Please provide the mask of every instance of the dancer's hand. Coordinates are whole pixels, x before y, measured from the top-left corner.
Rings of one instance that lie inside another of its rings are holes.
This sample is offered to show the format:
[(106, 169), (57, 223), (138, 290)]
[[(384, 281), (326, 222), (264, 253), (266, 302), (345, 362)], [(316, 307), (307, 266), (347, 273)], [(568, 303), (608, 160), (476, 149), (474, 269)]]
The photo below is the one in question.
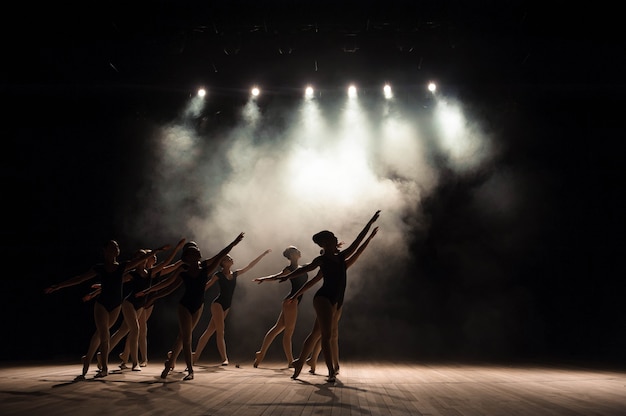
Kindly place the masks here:
[(45, 293), (48, 294), (55, 292), (55, 291), (59, 290), (59, 286), (55, 284), (56, 285), (52, 285), (45, 289), (44, 290)]
[(239, 243), (244, 237), (244, 232), (241, 232), (236, 238), (233, 242), (233, 245), (235, 245)]

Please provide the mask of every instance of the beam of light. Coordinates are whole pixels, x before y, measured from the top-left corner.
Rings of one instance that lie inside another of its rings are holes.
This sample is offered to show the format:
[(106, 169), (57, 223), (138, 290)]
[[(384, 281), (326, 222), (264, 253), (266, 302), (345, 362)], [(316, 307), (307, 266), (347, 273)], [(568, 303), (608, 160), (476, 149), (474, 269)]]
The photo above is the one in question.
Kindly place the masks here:
[(206, 90), (204, 88), (200, 88), (197, 93), (198, 96), (202, 98), (206, 96)]
[(243, 108), (241, 113), (243, 118), (247, 125), (252, 127), (256, 126), (260, 119), (261, 114), (257, 103), (254, 99), (254, 97), (251, 97)]
[(348, 88), (348, 97), (351, 98), (356, 98), (357, 96), (357, 89), (355, 85), (350, 85)]
[(387, 99), (389, 99), (393, 98), (393, 93), (390, 85), (389, 84), (385, 84), (383, 88), (384, 97)]
[(311, 146), (318, 145), (321, 137), (327, 137), (328, 135), (323, 117), (317, 100), (304, 100), (299, 109), (299, 117), (295, 124), (292, 127), (293, 134), (289, 136), (294, 138), (293, 144), (299, 146)]
[(428, 162), (424, 141), (416, 130), (416, 126), (399, 117), (389, 116), (382, 121), (381, 132), (378, 150), (380, 161), (385, 170), (381, 174), (385, 176), (394, 177), (417, 182), (422, 189), (429, 189), (434, 185), (436, 174)]
[(428, 89), (431, 93), (435, 93), (437, 89), (437, 87), (435, 83), (433, 82), (429, 82), (427, 87)]
[(260, 89), (256, 86), (251, 89), (251, 95), (254, 97), (258, 97), (260, 94)]
[(440, 98), (437, 102), (434, 115), (436, 127), (439, 133), (439, 144), (441, 148), (447, 155), (454, 168), (459, 170), (470, 169), (475, 167), (485, 159), (488, 153), (486, 137), (478, 131), (477, 126), (472, 126), (465, 117), (459, 105), (451, 103)]
[(312, 86), (307, 86), (305, 89), (305, 98), (308, 99), (312, 99), (314, 96), (314, 90)]
[(185, 118), (195, 118), (200, 116), (205, 105), (204, 95), (201, 95), (198, 91), (198, 93), (191, 97), (187, 105), (184, 109), (183, 114)]

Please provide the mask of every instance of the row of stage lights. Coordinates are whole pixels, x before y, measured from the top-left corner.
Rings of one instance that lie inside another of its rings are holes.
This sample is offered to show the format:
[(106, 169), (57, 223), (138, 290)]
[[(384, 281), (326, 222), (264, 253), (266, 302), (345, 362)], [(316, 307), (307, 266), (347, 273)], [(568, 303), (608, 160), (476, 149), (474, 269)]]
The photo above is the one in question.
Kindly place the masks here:
[[(315, 91), (313, 87), (309, 85), (305, 87), (304, 93), (304, 97), (308, 99), (312, 99), (315, 95)], [(393, 98), (393, 94), (391, 86), (388, 84), (383, 85), (383, 94), (385, 98), (389, 99)], [(357, 96), (357, 87), (354, 85), (350, 85), (347, 90), (348, 97), (353, 98)], [(251, 97), (254, 98), (260, 96), (261, 92), (260, 88), (256, 86), (251, 88), (250, 93)], [(431, 93), (435, 93), (437, 87), (434, 82), (430, 82), (427, 86), (427, 88)], [(198, 90), (198, 96), (203, 97), (206, 95), (206, 90), (202, 88)]]

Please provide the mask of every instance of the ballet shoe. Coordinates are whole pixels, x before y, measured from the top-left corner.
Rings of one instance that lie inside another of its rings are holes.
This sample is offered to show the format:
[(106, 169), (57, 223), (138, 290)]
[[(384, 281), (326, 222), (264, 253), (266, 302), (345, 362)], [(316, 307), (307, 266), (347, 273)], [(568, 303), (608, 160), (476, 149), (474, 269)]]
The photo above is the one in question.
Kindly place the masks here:
[(327, 379), (327, 380), (329, 383), (333, 383), (336, 382), (336, 377), (333, 373), (333, 375), (330, 375)]
[(93, 377), (95, 378), (102, 378), (108, 376), (108, 370), (104, 370), (104, 369), (102, 370)]
[(191, 371), (188, 375), (183, 378), (183, 380), (187, 381), (188, 380), (193, 380), (194, 378), (194, 373), (192, 372)]
[(303, 366), (299, 359), (296, 359), (292, 362), (294, 366), (294, 372), (292, 376), (290, 377), (293, 379), (297, 379), (302, 369), (302, 365)]
[(224, 366), (228, 366), (229, 364), (229, 360), (227, 359), (223, 361), (221, 365)]
[(144, 361), (139, 364), (141, 368), (142, 367), (147, 367), (148, 363), (146, 359), (145, 361)]
[(86, 355), (85, 355), (81, 357), (81, 359), (83, 366), (82, 376), (84, 377), (88, 370), (90, 362), (89, 364), (89, 361), (87, 359)]
[(164, 369), (161, 374), (161, 378), (165, 379), (171, 370), (170, 363), (169, 359), (165, 361), (164, 365)]
[(310, 366), (311, 367), (308, 373), (315, 374), (316, 367), (316, 363), (309, 358), (307, 359), (306, 360), (306, 364)]
[(260, 351), (257, 351), (255, 354), (255, 359), (253, 365), (254, 368), (258, 368), (258, 366), (262, 360), (260, 358)]

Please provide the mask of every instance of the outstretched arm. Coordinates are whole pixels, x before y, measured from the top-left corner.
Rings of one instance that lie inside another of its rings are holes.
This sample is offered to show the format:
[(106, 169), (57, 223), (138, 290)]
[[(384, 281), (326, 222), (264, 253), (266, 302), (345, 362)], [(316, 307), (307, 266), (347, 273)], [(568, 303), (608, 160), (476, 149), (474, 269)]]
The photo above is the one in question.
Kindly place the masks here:
[(346, 259), (346, 266), (347, 268), (353, 265), (369, 244), (369, 243), (376, 234), (378, 231), (378, 227), (375, 227), (365, 241), (361, 244), (353, 255)]
[(168, 293), (169, 293), (179, 287), (182, 283), (182, 279), (180, 276), (180, 272), (185, 269), (185, 265), (181, 264), (176, 270), (176, 271), (166, 278), (153, 286), (135, 294), (136, 297), (142, 297), (150, 294), (168, 289)]
[(253, 260), (245, 267), (237, 270), (238, 275), (240, 275), (248, 271), (253, 267), (266, 255), (271, 252), (271, 249), (266, 249), (263, 253)]
[(211, 258), (203, 261), (203, 265), (208, 269), (209, 273), (213, 273), (218, 267), (221, 261), (232, 249), (235, 246), (242, 240), (245, 234), (242, 231), (230, 244), (223, 249), (217, 254)]
[[(182, 283), (182, 279), (179, 275), (184, 268), (185, 267), (178, 267), (174, 273), (166, 279), (162, 281), (148, 290), (138, 293), (134, 296), (146, 296), (146, 305), (151, 305), (158, 299), (167, 296), (175, 291)], [(161, 287), (161, 282), (163, 284)]]
[(87, 302), (96, 297), (101, 293), (101, 284), (95, 284), (91, 287), (95, 289), (82, 297), (83, 302)]
[(207, 282), (205, 286), (205, 291), (207, 290), (220, 279), (217, 273), (214, 273), (211, 277)]
[(153, 256), (158, 252), (165, 251), (169, 249), (171, 245), (165, 245), (153, 250), (149, 250), (144, 254), (136, 258), (130, 260), (125, 263), (125, 272), (130, 270), (142, 264), (149, 258)]
[(280, 278), (280, 282), (284, 282), (284, 281), (292, 279), (301, 275), (308, 272), (312, 271), (320, 266), (321, 262), (321, 256), (317, 256), (312, 262), (302, 266), (290, 273), (281, 277)]
[[(291, 273), (291, 269), (289, 267), (285, 267), (282, 271), (276, 274), (268, 276), (254, 278), (254, 279), (251, 280), (260, 284), (264, 282), (264, 281), (277, 280), (284, 276), (285, 276), (290, 273)], [(303, 266), (298, 266), (301, 267)]]
[(375, 212), (375, 213), (365, 226), (351, 245), (343, 251), (346, 258), (351, 256), (355, 251), (361, 242), (362, 242), (373, 223), (377, 220), (380, 214), (380, 210)]
[(88, 271), (82, 274), (76, 276), (58, 284), (51, 285), (43, 291), (48, 294), (52, 293), (60, 289), (76, 285), (88, 280), (97, 276), (97, 272), (93, 268)]
[(320, 280), (323, 278), (323, 274), (320, 269), (316, 275), (316, 276), (306, 282), (295, 294), (290, 297), (290, 301), (294, 301), (301, 295), (313, 286)]
[(186, 241), (183, 237), (172, 251), (167, 259), (160, 263), (155, 265), (151, 269), (151, 275), (154, 277), (159, 275), (159, 271), (165, 274), (172, 273), (179, 264), (179, 262), (172, 263), (173, 260), (178, 251), (182, 248)]

